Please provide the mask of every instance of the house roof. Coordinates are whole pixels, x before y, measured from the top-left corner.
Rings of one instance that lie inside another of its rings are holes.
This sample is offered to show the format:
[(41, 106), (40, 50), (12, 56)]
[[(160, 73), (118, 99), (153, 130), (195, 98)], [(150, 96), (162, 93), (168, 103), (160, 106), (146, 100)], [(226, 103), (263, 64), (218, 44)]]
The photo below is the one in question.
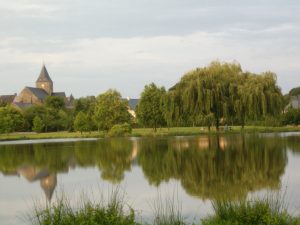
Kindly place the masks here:
[(129, 107), (133, 110), (135, 110), (137, 105), (138, 105), (139, 101), (139, 99), (129, 99), (128, 102)]
[(1, 95), (0, 98), (0, 103), (11, 104), (16, 96), (17, 95)]
[(45, 98), (49, 96), (47, 92), (44, 89), (31, 87), (25, 87), (25, 89), (27, 89), (34, 95), (39, 99), (42, 100), (47, 99)]
[(66, 98), (66, 96), (65, 92), (54, 92), (50, 95), (64, 98)]
[(40, 74), (36, 82), (51, 82), (52, 84), (52, 81), (46, 68), (44, 64), (41, 70)]
[(30, 103), (15, 102), (13, 102), (12, 105), (18, 107), (20, 109), (26, 109), (34, 105)]

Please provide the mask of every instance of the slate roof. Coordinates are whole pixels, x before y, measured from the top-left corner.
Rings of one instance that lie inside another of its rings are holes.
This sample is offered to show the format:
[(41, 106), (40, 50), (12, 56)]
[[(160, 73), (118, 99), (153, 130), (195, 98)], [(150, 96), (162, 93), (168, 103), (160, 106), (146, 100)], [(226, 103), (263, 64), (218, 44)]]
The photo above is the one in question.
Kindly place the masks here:
[(139, 99), (129, 99), (128, 102), (129, 107), (133, 110), (135, 110), (137, 105), (138, 105), (139, 101)]
[(34, 95), (39, 99), (41, 100), (45, 100), (48, 95), (48, 94), (44, 89), (31, 87), (24, 87), (27, 89)]
[(17, 95), (1, 95), (0, 98), (0, 103), (11, 104), (16, 96)]
[(63, 97), (61, 98), (66, 98), (66, 96), (65, 92), (54, 92), (53, 91), (52, 96)]
[(51, 82), (52, 84), (52, 81), (46, 68), (44, 64), (41, 70), (40, 74), (36, 82)]
[(12, 104), (17, 107), (21, 109), (25, 109), (30, 107), (34, 105), (30, 103), (15, 102), (12, 103)]

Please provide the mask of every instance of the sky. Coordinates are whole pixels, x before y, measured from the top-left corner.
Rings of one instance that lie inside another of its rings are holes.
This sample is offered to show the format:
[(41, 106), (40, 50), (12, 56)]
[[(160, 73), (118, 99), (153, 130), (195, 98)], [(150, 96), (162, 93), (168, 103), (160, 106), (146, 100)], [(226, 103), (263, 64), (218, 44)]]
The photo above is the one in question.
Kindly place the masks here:
[(207, 66), (211, 61), (218, 60), (222, 62), (239, 62), (244, 70), (258, 73), (269, 71), (277, 73), (278, 84), (282, 89), (283, 93), (287, 93), (292, 87), (300, 86), (300, 0), (294, 0), (0, 0), (0, 95), (18, 93), (26, 86), (34, 86), (43, 64), (45, 64), (54, 83), (54, 91), (65, 91), (67, 95), (73, 94), (76, 98), (91, 95), (98, 95), (111, 88), (117, 89), (125, 97), (138, 98), (145, 85), (153, 82), (168, 89), (179, 81), (182, 75), (195, 68)]

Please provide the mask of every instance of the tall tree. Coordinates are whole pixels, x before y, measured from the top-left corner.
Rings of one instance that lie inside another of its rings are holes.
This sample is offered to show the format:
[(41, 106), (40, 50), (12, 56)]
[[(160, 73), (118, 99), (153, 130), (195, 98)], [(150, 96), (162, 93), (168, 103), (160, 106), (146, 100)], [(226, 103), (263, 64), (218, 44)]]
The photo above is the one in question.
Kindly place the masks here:
[(48, 96), (46, 99), (45, 105), (50, 108), (57, 109), (57, 110), (62, 109), (65, 107), (65, 103), (63, 98), (58, 96)]
[(90, 131), (91, 129), (90, 123), (90, 119), (84, 112), (80, 111), (75, 118), (74, 123), (74, 127), (75, 131), (80, 131), (82, 135), (82, 132), (86, 131)]
[(137, 110), (137, 117), (140, 123), (144, 125), (144, 126), (153, 127), (156, 132), (157, 127), (160, 126), (164, 125), (166, 122), (164, 116), (164, 107), (163, 105), (166, 92), (164, 87), (158, 87), (153, 83), (149, 84), (151, 85), (146, 85), (143, 92), (142, 92), (140, 101), (139, 102)]
[(126, 122), (129, 123), (131, 122), (131, 116), (128, 111), (129, 107), (128, 106), (128, 101), (121, 98), (121, 94), (117, 91), (111, 89), (100, 95), (96, 98), (96, 102), (93, 117), (94, 121), (97, 126), (98, 130), (102, 129), (107, 131), (108, 130), (116, 124), (121, 124)]
[(23, 131), (25, 127), (25, 120), (23, 115), (22, 112), (10, 106), (5, 106), (7, 107), (0, 107), (0, 133), (7, 133), (19, 131)]
[(44, 125), (43, 121), (39, 116), (35, 116), (33, 121), (33, 125), (32, 130), (39, 133), (43, 131), (45, 125)]
[(283, 106), (283, 99), (280, 88), (276, 85), (276, 74), (269, 72), (261, 74), (254, 74), (247, 72), (243, 72), (240, 65), (236, 63), (228, 63), (212, 62), (209, 66), (196, 69), (184, 75), (181, 79), (175, 86), (171, 88), (167, 94), (166, 107), (168, 121), (172, 121), (172, 125), (181, 125), (188, 126), (197, 125), (206, 115), (213, 115), (217, 130), (221, 122), (226, 123), (240, 123), (243, 127), (247, 120), (261, 120), (271, 116), (275, 116), (281, 113)]

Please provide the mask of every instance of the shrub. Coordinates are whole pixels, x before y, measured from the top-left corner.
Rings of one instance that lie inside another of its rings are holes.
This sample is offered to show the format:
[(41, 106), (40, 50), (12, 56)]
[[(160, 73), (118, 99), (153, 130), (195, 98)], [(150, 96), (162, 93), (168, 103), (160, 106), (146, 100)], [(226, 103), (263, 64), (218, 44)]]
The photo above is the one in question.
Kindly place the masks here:
[(119, 124), (115, 125), (109, 130), (108, 135), (112, 137), (117, 137), (124, 136), (130, 134), (131, 134), (132, 130), (132, 128), (130, 124), (126, 123), (122, 124)]

